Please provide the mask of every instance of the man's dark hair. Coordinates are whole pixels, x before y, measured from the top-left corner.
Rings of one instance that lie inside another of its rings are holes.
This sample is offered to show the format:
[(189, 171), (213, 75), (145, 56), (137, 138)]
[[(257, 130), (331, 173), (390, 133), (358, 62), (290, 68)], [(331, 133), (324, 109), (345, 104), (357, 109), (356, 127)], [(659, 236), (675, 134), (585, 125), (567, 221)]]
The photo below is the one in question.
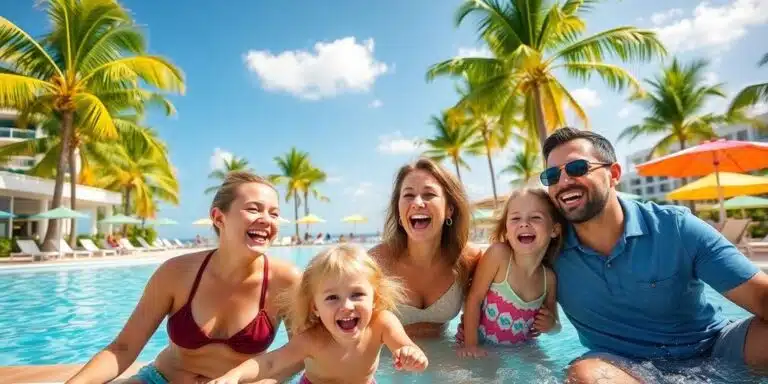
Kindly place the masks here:
[(602, 162), (613, 163), (617, 161), (614, 148), (610, 142), (603, 136), (594, 132), (582, 130), (570, 127), (563, 127), (555, 131), (545, 139), (543, 146), (543, 152), (545, 161), (553, 150), (559, 146), (576, 139), (583, 139), (589, 141), (592, 145), (594, 149), (594, 154), (596, 158)]

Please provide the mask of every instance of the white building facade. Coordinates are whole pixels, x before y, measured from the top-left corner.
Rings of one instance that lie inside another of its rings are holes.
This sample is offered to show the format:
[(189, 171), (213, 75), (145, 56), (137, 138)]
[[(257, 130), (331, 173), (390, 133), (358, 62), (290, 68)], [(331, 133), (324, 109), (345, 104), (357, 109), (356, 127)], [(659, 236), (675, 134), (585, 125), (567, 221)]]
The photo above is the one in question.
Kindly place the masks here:
[[(16, 217), (0, 221), (0, 236), (6, 237), (17, 236), (43, 238), (47, 229), (48, 220), (28, 220), (27, 217), (49, 210), (54, 190), (55, 180), (30, 176), (22, 173), (32, 168), (41, 157), (21, 156), (14, 156), (6, 164), (0, 164), (0, 210), (14, 214)], [(119, 193), (77, 184), (76, 189), (76, 206), (77, 210), (90, 216), (90, 232), (94, 235), (97, 231), (97, 213), (100, 209), (107, 216), (111, 216), (112, 208), (121, 204), (122, 197)], [(0, 110), (0, 147), (26, 140), (42, 137), (43, 134), (39, 127), (16, 128), (16, 115), (15, 111)], [(70, 185), (66, 182), (63, 188), (63, 206), (70, 206)], [(69, 234), (69, 220), (62, 220), (62, 234)], [(86, 232), (81, 228), (79, 232)]]
[[(645, 149), (633, 153), (626, 157), (625, 172), (619, 185), (621, 191), (638, 195), (645, 199), (657, 201), (666, 201), (666, 194), (682, 186), (681, 179), (677, 178), (646, 176), (639, 176), (634, 166), (647, 162), (650, 149)], [(768, 130), (760, 131), (749, 125), (740, 124), (736, 125), (723, 126), (716, 128), (715, 131), (720, 137), (731, 140), (768, 142)], [(758, 117), (764, 121), (768, 122), (768, 114), (764, 114)], [(670, 150), (675, 151), (679, 150), (679, 146), (675, 146)], [(681, 203), (679, 202), (669, 202), (672, 203)]]

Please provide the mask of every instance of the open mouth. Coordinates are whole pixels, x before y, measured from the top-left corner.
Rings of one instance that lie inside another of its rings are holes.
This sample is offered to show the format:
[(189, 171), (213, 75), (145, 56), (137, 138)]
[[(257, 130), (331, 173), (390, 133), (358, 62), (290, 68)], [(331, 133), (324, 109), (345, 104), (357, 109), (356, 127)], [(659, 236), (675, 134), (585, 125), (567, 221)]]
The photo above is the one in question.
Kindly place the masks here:
[(353, 316), (346, 317), (338, 320), (336, 320), (337, 326), (342, 330), (346, 332), (351, 332), (356, 328), (359, 321), (359, 317), (353, 315)]
[(567, 207), (571, 207), (576, 206), (580, 204), (584, 196), (584, 191), (567, 191), (559, 194), (559, 200)]
[(523, 244), (530, 244), (534, 242), (536, 238), (536, 234), (519, 234), (517, 237), (518, 241)]
[(269, 234), (268, 232), (264, 230), (255, 229), (251, 229), (247, 231), (247, 233), (248, 237), (253, 241), (258, 244), (267, 244), (269, 241)]
[(430, 225), (432, 218), (429, 216), (421, 214), (416, 214), (409, 217), (410, 225), (411, 223), (412, 228), (417, 229), (425, 229)]

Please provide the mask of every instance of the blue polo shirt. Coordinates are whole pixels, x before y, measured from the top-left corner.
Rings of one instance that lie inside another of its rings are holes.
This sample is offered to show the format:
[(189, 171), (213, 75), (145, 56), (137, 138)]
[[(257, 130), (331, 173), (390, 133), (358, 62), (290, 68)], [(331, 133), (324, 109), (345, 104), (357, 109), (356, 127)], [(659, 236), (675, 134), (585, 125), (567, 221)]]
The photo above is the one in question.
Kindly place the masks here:
[(718, 308), (707, 302), (704, 292), (705, 283), (722, 293), (734, 288), (752, 277), (760, 270), (714, 228), (694, 215), (686, 207), (657, 205), (619, 198), (625, 219), (624, 231), (608, 257), (604, 256), (580, 243), (572, 227), (568, 228), (562, 253), (557, 260), (554, 268), (558, 278), (557, 299), (567, 317), (577, 330), (581, 343), (592, 351), (607, 352), (640, 359), (662, 358), (683, 359), (701, 355), (712, 346), (718, 333), (729, 322)]

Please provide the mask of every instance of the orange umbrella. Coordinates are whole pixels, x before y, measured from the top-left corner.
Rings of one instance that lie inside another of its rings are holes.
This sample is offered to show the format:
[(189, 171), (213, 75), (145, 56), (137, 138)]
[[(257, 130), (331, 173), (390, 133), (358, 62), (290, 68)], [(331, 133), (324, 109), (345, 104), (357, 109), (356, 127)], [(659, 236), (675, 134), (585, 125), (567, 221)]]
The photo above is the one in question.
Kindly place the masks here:
[(730, 172), (743, 173), (768, 168), (768, 144), (763, 143), (720, 139), (711, 141), (641, 164), (636, 167), (639, 175), (646, 176), (691, 177), (708, 175), (714, 173), (717, 181), (720, 209), (720, 221), (724, 222), (725, 214), (723, 203), (724, 198), (720, 187), (719, 172)]

